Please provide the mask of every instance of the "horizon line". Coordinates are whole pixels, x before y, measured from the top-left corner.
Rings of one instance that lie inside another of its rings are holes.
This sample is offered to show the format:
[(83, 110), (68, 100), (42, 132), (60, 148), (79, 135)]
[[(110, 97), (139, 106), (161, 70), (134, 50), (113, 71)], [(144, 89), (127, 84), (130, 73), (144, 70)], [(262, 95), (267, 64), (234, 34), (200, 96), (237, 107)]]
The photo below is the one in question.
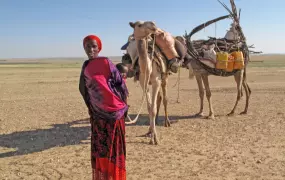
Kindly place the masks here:
[[(3, 57), (2, 59), (0, 56), (0, 60), (22, 60), (29, 59), (33, 60), (40, 59), (65, 59), (69, 58), (74, 59), (85, 59), (88, 57), (80, 56), (60, 56), (56, 57), (51, 56), (47, 57), (25, 57), (19, 58), (15, 57), (17, 58), (10, 57), (12, 58), (7, 58)], [(285, 53), (262, 53), (260, 54), (250, 54), (253, 55), (285, 55)], [(124, 55), (105, 55), (105, 57), (121, 57)], [(104, 56), (103, 54), (102, 56)]]

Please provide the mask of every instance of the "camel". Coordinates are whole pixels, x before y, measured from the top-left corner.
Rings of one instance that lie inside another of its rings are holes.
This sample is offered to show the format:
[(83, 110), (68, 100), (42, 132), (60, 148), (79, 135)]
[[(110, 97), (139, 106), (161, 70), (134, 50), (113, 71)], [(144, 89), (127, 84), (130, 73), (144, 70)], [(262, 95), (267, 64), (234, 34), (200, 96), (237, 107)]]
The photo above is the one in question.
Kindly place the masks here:
[[(169, 128), (170, 124), (170, 123), (167, 111), (168, 98), (167, 95), (167, 89), (166, 89), (168, 82), (168, 74), (169, 70), (168, 72), (165, 65), (161, 70), (162, 71), (160, 76), (162, 77), (161, 82), (162, 80), (162, 85), (158, 94), (157, 103), (157, 108), (156, 121), (158, 118), (159, 112), (162, 99), (164, 99), (163, 101), (165, 116), (164, 126)], [(129, 70), (132, 70), (133, 73), (137, 67), (139, 56), (137, 48), (137, 43), (133, 36), (134, 35), (130, 35), (128, 39), (128, 41), (122, 48), (122, 50), (126, 50), (127, 54), (125, 55), (130, 56), (126, 59), (122, 58), (128, 62), (123, 62), (124, 65), (128, 67)], [(163, 61), (163, 57), (164, 58), (162, 54), (158, 54), (161, 56), (157, 57), (153, 57), (155, 62)], [(135, 82), (139, 80), (139, 77), (136, 75), (138, 74), (134, 74), (129, 77), (131, 77), (135, 76), (134, 79)], [(131, 120), (129, 116), (127, 117), (129, 121), (133, 121), (131, 123), (135, 123), (138, 119), (138, 115), (134, 121)], [(148, 41), (151, 41), (153, 39), (148, 38)], [(150, 132), (149, 132), (145, 135), (148, 136)], [(149, 109), (150, 108), (150, 104), (149, 103), (148, 108)], [(159, 61), (158, 58), (162, 58)], [(158, 53), (162, 53), (160, 52), (155, 52)], [(125, 123), (128, 124), (130, 124), (129, 123)]]
[[(190, 68), (188, 69), (193, 69), (192, 71), (196, 79), (199, 91), (200, 103), (200, 109), (196, 116), (203, 116), (203, 112), (204, 90), (204, 86), (205, 87), (206, 95), (209, 105), (209, 114), (207, 118), (214, 119), (215, 119), (214, 111), (213, 109), (211, 97), (212, 95), (210, 88), (208, 77), (210, 74), (194, 60), (192, 59), (187, 66)], [(242, 86), (243, 86), (246, 93), (246, 102), (244, 111), (239, 114), (247, 114), (248, 107), (249, 103), (249, 99), (251, 94), (251, 90), (247, 83), (246, 78), (246, 68), (245, 68), (234, 74), (235, 83), (236, 81), (237, 85), (237, 96), (235, 104), (233, 108), (229, 114), (227, 115), (234, 115), (235, 111), (236, 108), (242, 96)]]
[[(149, 115), (150, 123), (149, 132), (146, 134), (150, 134), (151, 139), (149, 144), (160, 144), (157, 137), (157, 133), (155, 125), (155, 120), (157, 117), (162, 99), (163, 97), (163, 102), (165, 114), (165, 126), (168, 127), (170, 126), (170, 123), (167, 111), (168, 98), (167, 96), (168, 70), (165, 64), (165, 72), (162, 71), (157, 63), (158, 62), (153, 59), (158, 57), (151, 56), (148, 51), (148, 42), (150, 35), (155, 34), (158, 29), (153, 21), (139, 21), (135, 22), (130, 22), (129, 24), (134, 30), (133, 34), (134, 38), (134, 41), (130, 40), (129, 48), (133, 47), (131, 43), (135, 43), (138, 56), (138, 60), (140, 71), (139, 78), (139, 82), (142, 88), (146, 94), (147, 103), (147, 107)], [(133, 64), (136, 60), (134, 59), (136, 52), (131, 53)], [(152, 94), (150, 98), (149, 87), (148, 85), (152, 85)], [(137, 119), (130, 122), (126, 122), (126, 124), (134, 123)]]
[[(194, 115), (198, 117), (204, 116), (203, 115), (203, 110), (204, 104), (203, 106), (204, 98), (204, 89), (205, 86), (206, 96), (208, 101), (209, 107), (209, 115), (206, 117), (210, 119), (215, 119), (215, 117), (211, 98), (212, 94), (210, 88), (208, 77), (211, 74), (197, 62), (198, 61), (192, 58), (188, 55), (186, 66), (189, 70), (189, 77), (193, 77), (195, 76), (197, 83), (199, 91), (200, 103), (200, 109), (198, 113)], [(237, 108), (238, 103), (243, 95), (242, 91), (244, 87), (244, 89), (246, 94), (246, 102), (244, 111), (239, 114), (247, 114), (249, 102), (249, 99), (251, 94), (251, 90), (247, 82), (246, 75), (246, 65), (244, 68), (238, 71), (234, 74), (233, 74), (235, 81), (237, 85), (237, 96), (235, 104), (233, 108), (230, 113), (226, 115), (231, 116), (235, 114), (236, 106)], [(211, 54), (204, 54), (204, 57), (206, 56), (211, 57), (215, 56), (215, 52), (211, 50), (213, 50), (213, 46), (211, 46), (207, 52), (207, 50), (203, 50), (204, 53), (206, 52)], [(231, 32), (236, 28), (232, 27), (237, 24), (234, 23), (232, 24), (231, 25), (231, 29), (227, 32), (226, 37), (230, 37), (231, 35), (235, 33), (236, 32)], [(186, 41), (184, 37), (180, 36), (178, 39), (183, 43), (184, 43), (186, 49)], [(234, 38), (240, 38), (239, 36), (237, 37)]]

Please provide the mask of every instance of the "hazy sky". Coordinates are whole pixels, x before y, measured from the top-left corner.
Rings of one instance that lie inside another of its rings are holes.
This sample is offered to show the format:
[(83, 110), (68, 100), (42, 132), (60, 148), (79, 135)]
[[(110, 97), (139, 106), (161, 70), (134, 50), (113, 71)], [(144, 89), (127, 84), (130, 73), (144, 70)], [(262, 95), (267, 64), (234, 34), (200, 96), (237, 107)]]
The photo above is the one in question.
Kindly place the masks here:
[[(183, 35), (185, 31), (190, 32), (194, 27), (211, 19), (227, 14), (227, 11), (215, 0), (173, 0), (169, 1), (161, 0), (83, 0), (0, 0), (0, 58), (22, 58), (45, 57), (83, 57), (85, 56), (82, 46), (82, 39), (89, 34), (96, 34), (102, 39), (103, 47), (101, 54), (110, 56), (117, 55), (122, 55), (121, 46), (126, 42), (128, 35), (132, 33), (132, 28), (127, 24), (131, 21), (144, 20), (153, 20), (161, 28), (168, 31), (174, 35)], [(283, 42), (285, 42), (285, 0), (236, 0), (236, 6), (242, 9), (241, 16), (241, 24), (249, 44), (255, 44), (256, 50), (260, 50), (266, 53), (285, 53)], [(230, 24), (230, 20), (224, 20), (217, 23), (217, 37), (223, 37)], [(215, 36), (215, 26), (212, 25), (192, 37), (195, 39), (202, 38), (207, 38), (207, 36)], [(228, 5), (230, 0), (220, 0)]]

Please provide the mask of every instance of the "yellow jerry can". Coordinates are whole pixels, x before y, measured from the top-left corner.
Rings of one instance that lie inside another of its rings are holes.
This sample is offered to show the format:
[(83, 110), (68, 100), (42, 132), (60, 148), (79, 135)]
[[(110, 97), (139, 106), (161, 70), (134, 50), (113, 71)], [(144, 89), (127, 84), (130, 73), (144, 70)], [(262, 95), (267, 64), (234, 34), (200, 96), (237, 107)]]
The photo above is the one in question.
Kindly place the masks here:
[(224, 71), (227, 67), (228, 63), (228, 58), (229, 54), (226, 52), (217, 52), (216, 55), (217, 59), (216, 68), (219, 69), (224, 69)]

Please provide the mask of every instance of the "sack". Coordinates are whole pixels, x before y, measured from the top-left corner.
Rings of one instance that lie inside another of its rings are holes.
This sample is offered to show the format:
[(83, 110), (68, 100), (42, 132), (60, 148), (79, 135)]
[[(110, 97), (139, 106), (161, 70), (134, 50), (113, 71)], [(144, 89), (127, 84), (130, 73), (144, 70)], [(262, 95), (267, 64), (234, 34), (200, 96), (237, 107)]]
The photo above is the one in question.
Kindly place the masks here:
[(175, 40), (173, 36), (171, 34), (160, 29), (159, 29), (157, 33), (156, 34), (156, 40), (155, 42), (156, 44), (161, 50), (168, 60), (178, 57), (178, 54), (176, 50), (175, 49)]

